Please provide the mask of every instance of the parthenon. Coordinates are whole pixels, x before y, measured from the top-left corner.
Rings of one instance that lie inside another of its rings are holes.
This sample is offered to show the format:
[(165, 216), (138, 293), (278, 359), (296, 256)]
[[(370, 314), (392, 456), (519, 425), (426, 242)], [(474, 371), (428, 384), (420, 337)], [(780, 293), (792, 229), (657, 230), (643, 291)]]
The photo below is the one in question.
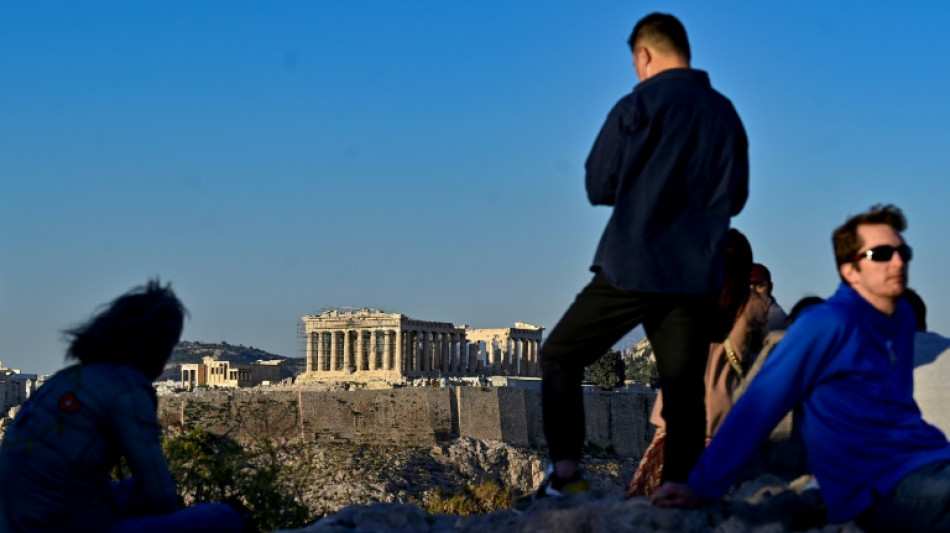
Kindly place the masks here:
[(476, 329), (451, 323), (417, 320), (398, 313), (387, 313), (375, 308), (339, 308), (325, 310), (319, 314), (301, 317), (301, 332), (305, 340), (307, 371), (303, 378), (307, 380), (346, 380), (354, 378), (376, 378), (388, 380), (419, 377), (473, 376), (483, 374), (526, 376), (540, 376), (538, 354), (543, 328), (517, 321), (514, 328)]

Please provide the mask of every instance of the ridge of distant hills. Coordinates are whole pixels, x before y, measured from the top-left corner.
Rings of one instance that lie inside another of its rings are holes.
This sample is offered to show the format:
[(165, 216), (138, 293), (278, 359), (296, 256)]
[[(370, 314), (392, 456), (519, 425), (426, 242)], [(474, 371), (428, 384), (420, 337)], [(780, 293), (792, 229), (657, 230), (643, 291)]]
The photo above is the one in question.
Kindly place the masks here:
[(253, 363), (259, 360), (286, 360), (291, 358), (284, 356), (270, 353), (260, 349), (239, 344), (235, 345), (223, 341), (218, 343), (208, 343), (192, 341), (180, 341), (175, 347), (168, 362), (177, 364), (188, 363), (200, 363), (203, 357), (213, 357), (218, 360), (226, 361), (243, 364)]
[(285, 360), (284, 366), (289, 375), (296, 375), (305, 371), (305, 360), (301, 358), (293, 358), (271, 353), (260, 349), (240, 344), (231, 344), (224, 341), (216, 343), (209, 343), (193, 341), (180, 341), (175, 347), (166, 365), (166, 370), (160, 379), (180, 379), (178, 365), (185, 364), (201, 363), (204, 357), (212, 357), (217, 360), (241, 364), (250, 364), (262, 360)]

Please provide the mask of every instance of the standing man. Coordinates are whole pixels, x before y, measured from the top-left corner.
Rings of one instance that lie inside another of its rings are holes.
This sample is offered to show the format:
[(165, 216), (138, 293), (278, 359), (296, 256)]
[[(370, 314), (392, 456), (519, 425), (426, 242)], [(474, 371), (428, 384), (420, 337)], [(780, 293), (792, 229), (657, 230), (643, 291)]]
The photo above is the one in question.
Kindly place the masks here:
[(690, 68), (690, 48), (684, 26), (673, 15), (653, 13), (638, 21), (628, 41), (639, 84), (612, 108), (586, 162), (586, 188), (591, 204), (613, 206), (612, 214), (602, 236), (592, 264), (593, 280), (583, 289), (550, 334), (541, 350), (543, 423), (553, 469), (533, 497), (553, 496), (587, 490), (580, 464), (585, 436), (584, 406), (581, 385), (584, 370), (634, 327), (642, 324), (655, 351), (665, 402), (662, 414), (667, 427), (663, 478), (683, 482), (705, 445), (704, 373), (716, 300), (723, 278), (725, 241), (730, 218), (743, 208), (748, 192), (748, 145), (744, 128), (731, 102), (711, 87), (707, 73)]
[(881, 205), (851, 218), (832, 235), (841, 284), (834, 296), (810, 309), (793, 324), (734, 407), (690, 475), (688, 484), (666, 483), (653, 496), (654, 503), (661, 506), (689, 506), (721, 497), (733, 484), (745, 463), (751, 458), (777, 421), (792, 408), (799, 410), (809, 466), (819, 482), (831, 522), (855, 521), (868, 531), (950, 531), (950, 444), (938, 429), (924, 421), (913, 397), (913, 383), (915, 318), (910, 306), (901, 296), (906, 286), (911, 250), (901, 237), (907, 223), (899, 208)]

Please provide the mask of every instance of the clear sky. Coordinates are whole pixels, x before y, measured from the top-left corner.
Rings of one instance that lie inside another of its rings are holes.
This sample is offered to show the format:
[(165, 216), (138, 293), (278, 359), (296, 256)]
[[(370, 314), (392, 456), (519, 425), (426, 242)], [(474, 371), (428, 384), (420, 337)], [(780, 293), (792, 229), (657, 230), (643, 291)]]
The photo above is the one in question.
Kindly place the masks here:
[(787, 309), (802, 296), (831, 294), (837, 285), (829, 233), (849, 216), (879, 202), (897, 203), (909, 217), (908, 240), (915, 250), (910, 282), (929, 303), (931, 329), (950, 335), (947, 204), (950, 112), (950, 2), (729, 2), (340, 0), (287, 2), (191, 1), (0, 2), (0, 362), (25, 372), (48, 373), (63, 366), (62, 330), (88, 318), (95, 307), (155, 275), (171, 282), (191, 313), (183, 339), (251, 345), (286, 356), (298, 356), (298, 317), (335, 306), (376, 307), (421, 319), (499, 328), (522, 320), (551, 328), (589, 277), (588, 265), (609, 211), (586, 204), (583, 163), (608, 110), (637, 83), (625, 41), (638, 18), (656, 9), (679, 15), (692, 39), (693, 67), (709, 71), (713, 85), (734, 102), (748, 130), (752, 173), (750, 202), (733, 225), (749, 235), (757, 260), (772, 268), (778, 301)]

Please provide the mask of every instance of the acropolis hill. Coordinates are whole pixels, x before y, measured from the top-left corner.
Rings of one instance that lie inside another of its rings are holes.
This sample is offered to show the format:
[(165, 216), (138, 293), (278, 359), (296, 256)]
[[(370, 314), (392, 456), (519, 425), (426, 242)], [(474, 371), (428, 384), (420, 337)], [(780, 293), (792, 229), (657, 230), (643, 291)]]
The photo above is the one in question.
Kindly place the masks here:
[[(218, 434), (228, 434), (241, 441), (252, 442), (266, 438), (278, 442), (296, 441), (318, 444), (360, 444), (406, 446), (423, 446), (463, 438), (500, 441), (521, 446), (540, 446), (544, 444), (539, 391), (522, 388), (464, 386), (460, 387), (418, 387), (375, 390), (336, 391), (263, 389), (259, 390), (212, 390), (160, 396), (159, 417), (164, 423), (205, 429)], [(640, 457), (652, 438), (652, 428), (648, 420), (655, 393), (645, 390), (613, 392), (590, 391), (584, 395), (588, 444), (623, 457)]]

